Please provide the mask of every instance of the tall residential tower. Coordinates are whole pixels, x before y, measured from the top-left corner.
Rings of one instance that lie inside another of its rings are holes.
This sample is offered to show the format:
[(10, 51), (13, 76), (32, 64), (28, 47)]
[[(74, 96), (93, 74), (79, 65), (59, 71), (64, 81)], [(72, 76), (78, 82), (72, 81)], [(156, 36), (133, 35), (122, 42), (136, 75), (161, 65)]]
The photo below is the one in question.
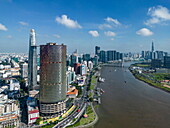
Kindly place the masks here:
[(152, 40), (152, 46), (151, 51), (153, 54), (154, 50), (154, 44)]
[(40, 45), (40, 113), (42, 117), (46, 118), (50, 118), (59, 116), (65, 112), (66, 108), (65, 99), (66, 101), (66, 45), (57, 45), (54, 43), (47, 43), (47, 45)]
[(37, 85), (37, 48), (36, 44), (35, 31), (34, 29), (31, 29), (30, 33), (29, 48), (29, 53), (28, 68), (28, 82), (29, 90), (33, 90), (33, 87)]
[(100, 47), (99, 46), (95, 46), (95, 55), (98, 55), (99, 57), (100, 51)]

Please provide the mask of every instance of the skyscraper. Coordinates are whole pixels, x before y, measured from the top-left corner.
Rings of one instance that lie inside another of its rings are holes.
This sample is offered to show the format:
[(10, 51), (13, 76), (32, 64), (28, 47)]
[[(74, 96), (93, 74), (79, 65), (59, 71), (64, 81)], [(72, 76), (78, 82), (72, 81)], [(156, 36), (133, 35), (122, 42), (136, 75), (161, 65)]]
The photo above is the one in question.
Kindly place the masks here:
[(98, 55), (99, 57), (100, 53), (100, 47), (99, 46), (95, 46), (95, 55)]
[(116, 52), (116, 60), (119, 60), (120, 56), (120, 52)]
[(114, 49), (113, 53), (113, 57), (114, 59), (112, 60), (117, 60), (117, 54), (115, 53), (117, 53)]
[(100, 52), (100, 56), (99, 59), (100, 57), (100, 62), (101, 62), (105, 63), (107, 58), (106, 59), (107, 55), (106, 57), (106, 51), (101, 50)]
[(154, 50), (154, 44), (152, 40), (152, 46), (151, 51), (153, 54)]
[(114, 51), (110, 50), (111, 51), (107, 51), (107, 61), (113, 61), (114, 59)]
[(77, 61), (77, 55), (76, 57), (73, 53), (70, 58), (71, 58), (71, 66), (74, 67), (74, 65)]
[(83, 54), (83, 61), (90, 61), (91, 57), (90, 58), (90, 54)]
[(164, 67), (166, 68), (170, 68), (170, 56), (164, 56)]
[(32, 90), (35, 85), (36, 87), (37, 83), (37, 48), (36, 44), (35, 31), (34, 29), (31, 29), (30, 33), (29, 48), (29, 53), (28, 68), (28, 82), (29, 90)]
[(66, 45), (57, 45), (54, 43), (47, 43), (47, 45), (40, 45), (40, 113), (42, 117), (49, 118), (59, 116), (65, 112), (66, 108), (65, 102), (66, 96)]

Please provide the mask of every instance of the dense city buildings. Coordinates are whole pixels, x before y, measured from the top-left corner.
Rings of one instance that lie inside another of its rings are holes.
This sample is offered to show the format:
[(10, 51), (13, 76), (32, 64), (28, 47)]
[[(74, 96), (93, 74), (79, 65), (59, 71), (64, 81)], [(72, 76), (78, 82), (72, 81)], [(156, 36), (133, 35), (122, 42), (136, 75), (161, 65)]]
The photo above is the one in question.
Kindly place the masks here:
[(170, 64), (168, 60), (169, 60), (168, 57), (169, 59), (168, 53), (163, 51), (155, 51), (154, 44), (152, 41), (151, 50), (152, 51), (142, 51), (141, 56), (141, 58), (144, 58), (144, 60), (150, 62), (151, 64), (151, 68), (164, 68), (162, 67), (166, 68), (169, 68), (170, 66)]
[[(170, 60), (167, 52), (161, 51), (155, 51), (153, 41), (150, 51), (142, 51), (142, 54), (129, 52), (127, 53), (122, 53), (115, 50), (104, 50), (97, 46), (95, 48), (94, 54), (84, 53), (79, 55), (77, 49), (71, 54), (67, 54), (67, 49), (66, 45), (59, 45), (55, 43), (48, 43), (45, 45), (40, 45), (40, 55), (36, 55), (38, 54), (37, 47), (35, 41), (35, 31), (31, 28), (29, 47), (29, 56), (24, 54), (4, 54), (0, 55), (0, 113), (1, 111), (0, 119), (0, 123), (5, 127), (17, 126), (21, 125), (30, 127), (44, 125), (54, 122), (59, 121), (65, 118), (72, 112), (73, 112), (74, 108), (78, 107), (80, 103), (79, 99), (85, 95), (86, 102), (90, 102), (91, 91), (90, 90), (87, 94), (83, 92), (87, 85), (87, 80), (91, 73), (96, 69), (98, 69), (98, 66), (106, 63), (111, 64), (111, 63), (115, 64), (124, 63), (124, 61), (131, 61), (135, 60), (140, 61), (144, 61), (145, 64), (151, 66), (147, 69), (143, 68), (137, 68), (135, 69), (139, 74), (145, 72), (168, 72), (168, 68), (170, 68)], [(40, 87), (35, 89), (36, 86), (40, 86)], [(11, 105), (14, 108), (10, 108)], [(97, 80), (100, 81), (101, 78)]]
[(103, 63), (116, 61), (123, 60), (124, 55), (123, 54), (123, 53), (118, 52), (115, 50), (107, 50), (109, 51), (100, 50), (100, 47), (96, 46), (95, 49), (95, 54), (96, 56), (92, 59), (94, 62), (95, 63), (102, 62)]
[(146, 60), (158, 59), (162, 61), (163, 63), (164, 59), (164, 56), (167, 56), (169, 54), (167, 52), (161, 51), (155, 51), (154, 47), (154, 43), (152, 41), (151, 51), (142, 51), (142, 55), (141, 53), (142, 56), (140, 56)]
[(65, 102), (66, 98), (66, 45), (58, 45), (55, 43), (47, 43), (47, 45), (41, 45), (40, 48), (40, 93), (40, 115), (47, 118), (56, 117), (63, 114), (65, 112), (66, 108)]
[(0, 0), (0, 45), (0, 128), (170, 128), (170, 49), (169, 45), (170, 41), (169, 33), (170, 29), (170, 0), (69, 0)]
[(9, 127), (10, 128), (14, 127), (18, 128), (19, 126), (20, 111), (18, 102), (15, 100), (10, 100), (6, 98), (8, 97), (3, 97), (2, 93), (0, 96), (0, 126), (1, 128), (5, 128)]
[(91, 60), (90, 54), (83, 54), (83, 61), (87, 61), (87, 62)]
[(31, 29), (30, 33), (29, 48), (29, 53), (28, 68), (28, 82), (29, 90), (33, 90), (33, 89), (37, 84), (37, 52), (36, 39), (35, 30), (33, 29)]

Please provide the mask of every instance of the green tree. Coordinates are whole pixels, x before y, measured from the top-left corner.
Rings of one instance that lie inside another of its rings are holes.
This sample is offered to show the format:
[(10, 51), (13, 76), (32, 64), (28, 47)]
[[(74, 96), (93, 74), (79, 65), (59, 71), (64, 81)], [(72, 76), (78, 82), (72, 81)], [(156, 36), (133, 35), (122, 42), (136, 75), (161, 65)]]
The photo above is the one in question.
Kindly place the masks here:
[(39, 125), (40, 121), (42, 121), (42, 118), (41, 117), (37, 118), (37, 119), (35, 123), (37, 125)]
[(89, 101), (92, 102), (93, 102), (93, 98), (89, 98)]

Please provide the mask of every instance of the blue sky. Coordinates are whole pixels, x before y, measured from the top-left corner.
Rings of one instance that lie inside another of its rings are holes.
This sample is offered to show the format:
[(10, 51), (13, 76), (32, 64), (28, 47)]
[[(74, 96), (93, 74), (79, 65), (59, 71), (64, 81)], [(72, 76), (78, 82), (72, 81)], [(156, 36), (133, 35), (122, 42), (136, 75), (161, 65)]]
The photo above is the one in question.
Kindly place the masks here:
[(32, 27), (36, 30), (37, 38), (37, 44), (40, 45), (49, 42), (56, 42), (60, 44), (63, 43), (68, 46), (68, 53), (73, 52), (76, 48), (81, 53), (93, 53), (95, 45), (101, 46), (102, 49), (107, 50), (113, 49), (122, 52), (139, 52), (142, 50), (150, 50), (152, 39), (155, 43), (155, 49), (158, 50), (170, 51), (170, 34), (169, 36), (170, 28), (170, 0), (0, 0), (0, 52), (18, 52), (27, 53), (28, 51), (29, 32)]

